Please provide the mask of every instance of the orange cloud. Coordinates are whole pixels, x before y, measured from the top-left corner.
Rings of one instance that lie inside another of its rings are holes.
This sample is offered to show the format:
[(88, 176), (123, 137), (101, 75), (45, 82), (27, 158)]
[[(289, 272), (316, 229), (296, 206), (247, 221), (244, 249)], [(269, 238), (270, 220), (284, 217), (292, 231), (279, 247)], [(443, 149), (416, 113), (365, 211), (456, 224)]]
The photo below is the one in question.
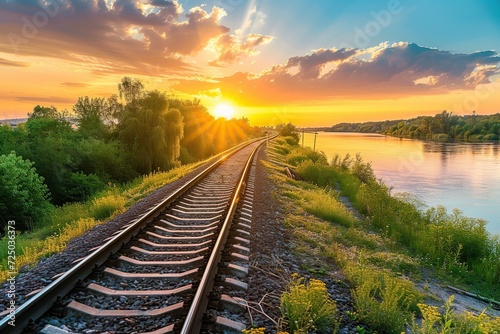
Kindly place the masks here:
[[(91, 63), (95, 74), (121, 73), (132, 73), (142, 75), (161, 74), (165, 75), (195, 70), (192, 66), (184, 61), (184, 56), (195, 54), (206, 47), (211, 40), (227, 34), (230, 29), (220, 24), (220, 19), (227, 14), (223, 9), (214, 6), (209, 13), (199, 7), (192, 8), (185, 16), (181, 16), (182, 8), (176, 1), (153, 0), (146, 4), (130, 0), (118, 0), (108, 6), (105, 1), (85, 0), (51, 1), (50, 5), (34, 0), (25, 1), (1, 1), (0, 6), (0, 35), (8, 37), (0, 40), (0, 52), (30, 56), (51, 57), (81, 63)], [(0, 64), (11, 66), (16, 64), (0, 61)]]
[(1, 58), (0, 59), (0, 66), (15, 67), (29, 67), (29, 65), (28, 63), (13, 61), (7, 59)]
[(223, 66), (230, 65), (239, 61), (244, 58), (257, 54), (256, 48), (261, 45), (269, 44), (274, 37), (257, 34), (248, 34), (242, 42), (238, 36), (223, 35), (218, 38), (214, 44), (214, 49), (218, 54), (218, 58), (215, 60), (208, 63), (213, 66)]
[(276, 65), (269, 70), (258, 75), (240, 72), (226, 77), (217, 78), (218, 83), (210, 82), (181, 81), (172, 88), (182, 91), (186, 89), (192, 92), (196, 89), (203, 90), (219, 88), (223, 97), (236, 101), (241, 105), (250, 106), (261, 106), (321, 101), (332, 99), (391, 99), (425, 94), (430, 95), (442, 94), (459, 89), (473, 89), (480, 84), (488, 83), (490, 77), (500, 72), (500, 56), (492, 51), (483, 51), (470, 54), (454, 54), (450, 52), (421, 46), (411, 43), (399, 43), (391, 45), (384, 44), (372, 49), (322, 49), (304, 56), (290, 58), (285, 65)]

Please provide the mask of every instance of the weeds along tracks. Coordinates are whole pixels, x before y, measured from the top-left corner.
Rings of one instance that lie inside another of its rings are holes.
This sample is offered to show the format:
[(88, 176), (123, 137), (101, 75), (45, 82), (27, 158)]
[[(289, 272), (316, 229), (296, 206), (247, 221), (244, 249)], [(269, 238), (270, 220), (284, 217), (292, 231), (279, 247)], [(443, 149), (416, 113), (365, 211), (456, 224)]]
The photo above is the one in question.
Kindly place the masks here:
[[(249, 232), (245, 223), (251, 217), (252, 165), (256, 151), (264, 141), (260, 140), (229, 153), (175, 193), (139, 219), (132, 221), (115, 235), (103, 241), (103, 245), (93, 250), (91, 254), (79, 260), (71, 270), (57, 275), (54, 282), (33, 296), (16, 310), (16, 327), (8, 325), (9, 317), (4, 318), (0, 323), (0, 332), (5, 333), (20, 333), (26, 330), (39, 330), (48, 324), (65, 329), (69, 332), (88, 333), (112, 332), (117, 333), (196, 333), (217, 328), (236, 331), (244, 328), (233, 311), (243, 304), (230, 292), (245, 288), (246, 284), (238, 280), (248, 272), (244, 262), (248, 253), (246, 236)], [(207, 305), (210, 309), (207, 317)]]

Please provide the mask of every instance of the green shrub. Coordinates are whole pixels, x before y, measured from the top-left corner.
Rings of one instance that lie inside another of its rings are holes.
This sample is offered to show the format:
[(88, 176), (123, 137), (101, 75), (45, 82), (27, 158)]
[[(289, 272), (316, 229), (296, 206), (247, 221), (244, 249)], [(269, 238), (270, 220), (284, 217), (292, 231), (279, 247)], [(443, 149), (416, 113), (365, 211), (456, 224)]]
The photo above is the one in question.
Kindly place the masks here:
[(452, 306), (454, 295), (451, 295), (444, 305), (443, 312), (440, 312), (438, 307), (424, 304), (418, 304), (423, 319), (419, 325), (413, 320), (410, 326), (413, 333), (418, 334), (431, 334), (435, 333), (450, 334), (454, 333), (467, 334), (496, 334), (500, 328), (500, 317), (492, 318), (486, 315), (484, 311), (480, 315), (475, 315), (467, 311), (461, 314), (454, 313)]
[(44, 179), (38, 175), (31, 161), (25, 160), (13, 152), (9, 154), (0, 156), (0, 215), (5, 223), (11, 220), (15, 221), (16, 230), (21, 231), (25, 231), (42, 222), (52, 209), (49, 199), (49, 191), (47, 187), (44, 183)]
[(412, 282), (395, 277), (388, 273), (366, 266), (361, 258), (360, 266), (352, 263), (348, 265), (347, 272), (349, 279), (353, 281), (356, 286), (353, 292), (357, 311), (361, 319), (369, 324), (372, 329), (385, 333), (391, 333), (398, 334), (404, 331), (404, 326), (412, 317), (412, 311), (416, 310), (418, 301), (422, 298), (416, 290)]
[(287, 319), (290, 333), (308, 333), (315, 332), (324, 333), (330, 331), (337, 331), (338, 325), (336, 303), (330, 298), (324, 282), (315, 279), (311, 279), (306, 283), (304, 278), (294, 274), (290, 283), (288, 291), (281, 295), (281, 308), (283, 316)]
[(100, 179), (97, 175), (93, 174), (87, 175), (81, 172), (77, 172), (75, 173), (70, 173), (68, 177), (65, 181), (65, 192), (67, 200), (71, 202), (77, 202), (84, 201), (88, 199), (93, 195), (99, 191), (104, 189), (105, 185)]
[(298, 144), (298, 140), (297, 136), (286, 136), (288, 137), (284, 137), (285, 142), (289, 145), (292, 146), (294, 146)]

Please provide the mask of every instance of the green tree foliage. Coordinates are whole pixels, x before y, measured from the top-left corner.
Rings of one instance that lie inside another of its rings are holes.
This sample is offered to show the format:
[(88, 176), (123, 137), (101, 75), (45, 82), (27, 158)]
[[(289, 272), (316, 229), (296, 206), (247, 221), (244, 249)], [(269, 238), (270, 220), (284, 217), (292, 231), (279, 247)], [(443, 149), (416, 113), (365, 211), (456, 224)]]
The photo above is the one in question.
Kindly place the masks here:
[(107, 109), (104, 115), (104, 119), (103, 121), (107, 128), (112, 132), (116, 131), (119, 120), (122, 114), (123, 114), (124, 108), (123, 104), (118, 101), (118, 96), (115, 94), (107, 99)]
[(124, 145), (118, 140), (105, 141), (94, 138), (83, 138), (75, 144), (78, 146), (76, 161), (77, 162), (76, 169), (86, 174), (95, 174), (105, 183), (111, 182), (118, 183), (130, 181), (138, 175), (130, 162), (132, 158), (130, 153), (126, 149)]
[(176, 165), (177, 160), (180, 154), (180, 141), (183, 136), (183, 118), (178, 109), (169, 109), (169, 103), (167, 97), (158, 91), (148, 92), (143, 98), (141, 98), (127, 105), (122, 123), (120, 125), (119, 134), (120, 138), (133, 153), (135, 159), (136, 169), (141, 173), (145, 174), (155, 170), (166, 170)]
[(27, 149), (24, 157), (34, 162), (37, 170), (40, 175), (44, 177), (46, 183), (49, 188), (52, 195), (52, 199), (55, 204), (63, 204), (66, 200), (65, 195), (64, 180), (67, 174), (72, 171), (73, 163), (73, 158), (76, 148), (74, 141), (76, 134), (72, 129), (70, 123), (66, 121), (58, 115), (51, 114), (47, 116), (30, 117), (26, 123)]
[(19, 155), (24, 156), (26, 152), (27, 148), (26, 144), (27, 140), (27, 137), (25, 129), (25, 124), (21, 124), (18, 128), (14, 130), (7, 125), (0, 126), (0, 155), (9, 153), (13, 151), (17, 152)]
[(57, 108), (53, 106), (49, 107), (46, 107), (38, 105), (34, 108), (32, 113), (28, 113), (28, 117), (31, 119), (41, 118), (50, 119), (55, 119), (62, 118), (62, 114), (58, 112)]
[(78, 116), (78, 127), (80, 132), (86, 137), (105, 138), (108, 134), (108, 129), (104, 123), (107, 118), (108, 120), (107, 114), (109, 107), (107, 101), (103, 98), (91, 98), (87, 97), (80, 97), (74, 106), (72, 111)]
[(93, 174), (85, 174), (82, 172), (72, 172), (67, 175), (64, 180), (65, 197), (66, 201), (70, 202), (74, 202), (83, 201), (89, 199), (92, 195), (101, 190), (106, 186), (101, 179), (97, 175)]
[(206, 158), (215, 153), (211, 146), (214, 138), (210, 130), (214, 122), (214, 118), (200, 102), (200, 100), (186, 100), (184, 101), (175, 99), (177, 100), (170, 100), (170, 107), (178, 109), (181, 113), (184, 119), (184, 136), (180, 142), (181, 148), (181, 154), (180, 158), (182, 163), (187, 163)]
[(10, 220), (16, 220), (16, 226), (20, 231), (28, 229), (45, 218), (50, 211), (51, 207), (49, 200), (50, 196), (47, 186), (43, 182), (43, 178), (39, 176), (31, 161), (22, 159), (13, 152), (9, 154), (0, 156), (0, 215), (3, 224)]

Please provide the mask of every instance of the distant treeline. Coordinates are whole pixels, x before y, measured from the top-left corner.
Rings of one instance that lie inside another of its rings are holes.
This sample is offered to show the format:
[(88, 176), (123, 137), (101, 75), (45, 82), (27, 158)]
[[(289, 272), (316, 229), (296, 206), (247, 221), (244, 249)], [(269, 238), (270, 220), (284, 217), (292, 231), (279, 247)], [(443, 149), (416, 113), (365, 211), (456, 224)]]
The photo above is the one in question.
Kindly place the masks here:
[(400, 122), (404, 122), (404, 120), (391, 120), (389, 121), (375, 122), (353, 123), (340, 123), (333, 126), (325, 131), (332, 132), (348, 132), (369, 133), (382, 133), (391, 127), (398, 124)]
[(445, 111), (434, 116), (420, 116), (416, 118), (407, 120), (397, 120), (377, 122), (355, 123), (341, 123), (332, 127), (327, 131), (336, 132), (347, 132), (378, 133), (402, 138), (423, 139), (445, 141), (449, 140), (468, 141), (498, 141), (500, 138), (500, 113), (489, 115), (471, 115), (459, 116)]
[(160, 91), (147, 91), (139, 80), (124, 77), (118, 87), (119, 94), (106, 98), (80, 97), (72, 109), (76, 118), (76, 125), (70, 122), (67, 111), (59, 111), (54, 107), (36, 106), (26, 122), (13, 129), (8, 126), (0, 126), (0, 224), (7, 218), (37, 223), (53, 205), (86, 200), (110, 184), (117, 184), (130, 181), (139, 176), (158, 171), (165, 171), (181, 164), (193, 162), (209, 157), (257, 134), (259, 130), (250, 126), (247, 119), (231, 120), (215, 119), (198, 100), (182, 100), (170, 97)]

